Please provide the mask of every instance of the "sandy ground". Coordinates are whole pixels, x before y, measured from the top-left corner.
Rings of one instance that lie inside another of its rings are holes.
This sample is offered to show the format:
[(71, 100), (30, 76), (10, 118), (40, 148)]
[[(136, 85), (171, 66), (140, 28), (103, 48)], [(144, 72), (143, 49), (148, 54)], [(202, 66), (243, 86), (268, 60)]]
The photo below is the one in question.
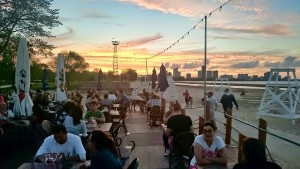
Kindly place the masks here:
[[(234, 108), (233, 115), (242, 120), (256, 125), (258, 124), (257, 113), (264, 90), (258, 89), (248, 89), (231, 89), (237, 101), (239, 106), (239, 111)], [(291, 120), (283, 118), (278, 118), (266, 116), (262, 117), (259, 117), (267, 121), (268, 127), (277, 130), (291, 134), (295, 135), (300, 136), (300, 119), (295, 120), (296, 124), (293, 127)], [(201, 98), (203, 97), (204, 93), (203, 87), (178, 86), (177, 85), (177, 89), (180, 103), (184, 106), (185, 105), (184, 98), (182, 94), (186, 90), (188, 90), (190, 94), (193, 98), (193, 107), (198, 107), (202, 106), (201, 103)], [(245, 91), (246, 95), (242, 96), (240, 95), (241, 91)], [(222, 111), (221, 105), (218, 106), (218, 111)], [(207, 91), (212, 91), (212, 88), (208, 86)]]

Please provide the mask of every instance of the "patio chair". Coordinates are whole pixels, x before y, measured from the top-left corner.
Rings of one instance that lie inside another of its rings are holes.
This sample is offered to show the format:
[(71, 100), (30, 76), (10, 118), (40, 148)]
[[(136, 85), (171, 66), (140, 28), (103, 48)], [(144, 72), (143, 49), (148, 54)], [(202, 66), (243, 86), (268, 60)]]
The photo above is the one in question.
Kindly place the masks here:
[(186, 168), (183, 160), (186, 159), (188, 160), (188, 166), (193, 156), (193, 150), (192, 148), (196, 134), (192, 132), (181, 132), (183, 133), (179, 133), (173, 140), (173, 148), (170, 149), (169, 158), (169, 168), (183, 169)]
[(47, 120), (45, 120), (42, 122), (42, 126), (47, 136), (50, 136), (52, 133), (53, 124)]
[(161, 109), (160, 106), (154, 106), (151, 108), (150, 115), (150, 119), (149, 121), (151, 129), (153, 126), (160, 126), (162, 125), (157, 125), (157, 121), (158, 122), (162, 123)]
[(127, 168), (128, 169), (137, 169), (139, 165), (139, 159), (137, 158), (135, 158), (130, 164)]

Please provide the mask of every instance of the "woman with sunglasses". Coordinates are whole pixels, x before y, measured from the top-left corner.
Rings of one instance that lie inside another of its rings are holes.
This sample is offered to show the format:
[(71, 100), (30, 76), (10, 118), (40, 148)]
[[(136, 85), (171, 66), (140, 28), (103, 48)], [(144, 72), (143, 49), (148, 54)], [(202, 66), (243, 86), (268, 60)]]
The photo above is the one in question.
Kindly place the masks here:
[(115, 144), (111, 137), (109, 137), (105, 132), (98, 130), (94, 130), (91, 134), (88, 140), (88, 145), (89, 149), (92, 154), (91, 161), (91, 165), (88, 167), (84, 166), (84, 165), (80, 166), (80, 169), (86, 169), (84, 168), (93, 169), (122, 169), (122, 166), (119, 158), (118, 157), (117, 149)]
[(203, 134), (200, 135), (195, 138), (194, 145), (194, 153), (195, 155), (191, 161), (190, 165), (190, 169), (197, 169), (196, 165), (217, 164), (222, 165), (226, 165), (228, 161), (224, 154), (225, 154), (225, 144), (222, 138), (218, 136), (214, 135), (217, 128), (213, 120), (209, 121), (205, 122), (202, 128)]

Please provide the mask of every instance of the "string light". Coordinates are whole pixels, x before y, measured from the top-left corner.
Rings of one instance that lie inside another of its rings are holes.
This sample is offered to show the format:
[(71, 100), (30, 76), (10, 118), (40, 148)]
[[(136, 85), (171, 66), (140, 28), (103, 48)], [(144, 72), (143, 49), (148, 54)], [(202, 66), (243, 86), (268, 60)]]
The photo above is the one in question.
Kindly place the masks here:
[(214, 13), (217, 11), (219, 11), (220, 12), (225, 5), (232, 1), (235, 2), (235, 0), (229, 0), (214, 10), (209, 13), (208, 16), (206, 13), (203, 18), (199, 21), (190, 29), (189, 29), (187, 33), (186, 33), (179, 39), (170, 46), (162, 51), (148, 58), (153, 58), (161, 55), (167, 51), (169, 49), (171, 49), (171, 46), (175, 46), (178, 42), (179, 43), (180, 40), (183, 40), (186, 35), (189, 35), (190, 31), (195, 30), (198, 25), (203, 22), (203, 21), (205, 17), (209, 17)]

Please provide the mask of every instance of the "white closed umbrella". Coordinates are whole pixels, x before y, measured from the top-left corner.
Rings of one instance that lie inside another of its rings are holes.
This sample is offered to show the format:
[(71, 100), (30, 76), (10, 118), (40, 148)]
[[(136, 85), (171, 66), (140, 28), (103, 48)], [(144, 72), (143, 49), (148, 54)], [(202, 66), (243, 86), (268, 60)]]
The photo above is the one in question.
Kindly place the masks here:
[(66, 100), (67, 100), (67, 96), (65, 88), (65, 73), (64, 62), (62, 54), (58, 54), (57, 63), (56, 72), (56, 76), (55, 81), (56, 79), (56, 88), (57, 86), (56, 92), (54, 97), (54, 101), (57, 102), (62, 102)]
[(32, 112), (32, 107), (33, 105), (32, 100), (29, 94), (31, 78), (30, 77), (30, 71), (29, 54), (27, 44), (27, 42), (25, 38), (21, 38), (19, 44), (16, 62), (15, 83), (16, 88), (18, 96), (15, 101), (13, 111), (16, 117), (26, 117), (31, 116)]

